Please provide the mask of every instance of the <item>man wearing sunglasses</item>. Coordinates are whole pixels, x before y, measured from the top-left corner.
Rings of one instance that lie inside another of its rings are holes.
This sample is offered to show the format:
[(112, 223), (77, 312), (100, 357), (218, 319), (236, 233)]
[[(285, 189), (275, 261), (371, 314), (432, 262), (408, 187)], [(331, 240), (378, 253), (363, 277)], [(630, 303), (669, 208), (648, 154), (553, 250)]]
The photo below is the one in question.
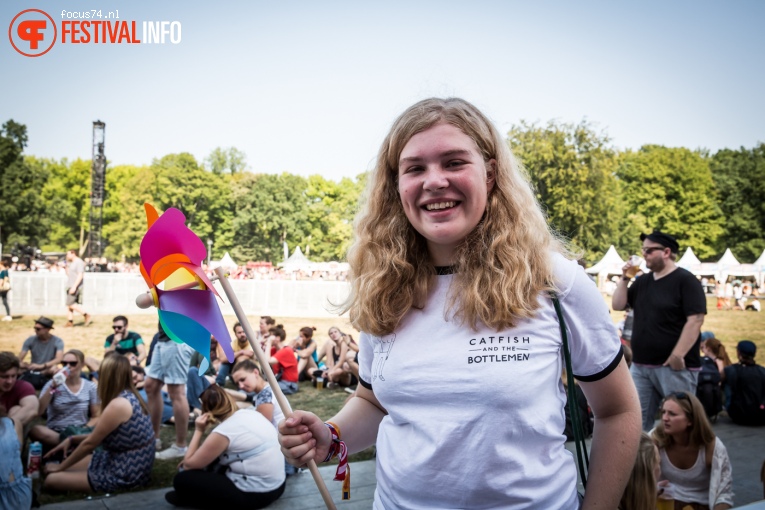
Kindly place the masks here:
[(628, 304), (634, 311), (634, 319), (631, 344), (633, 355), (632, 375), (640, 398), (644, 430), (648, 431), (653, 427), (657, 410), (662, 399), (671, 392), (686, 391), (695, 395), (698, 375), (701, 365), (699, 348), (701, 327), (706, 313), (706, 300), (703, 289), (698, 279), (690, 272), (677, 266), (675, 262), (679, 249), (677, 241), (670, 235), (656, 230), (650, 234), (641, 234), (640, 238), (643, 242), (642, 252), (647, 266), (652, 272), (639, 277), (628, 289), (628, 282), (632, 279), (626, 275), (632, 266), (629, 262), (623, 267), (623, 275), (612, 297), (612, 309), (624, 310)]
[(124, 315), (114, 317), (112, 328), (114, 333), (106, 337), (104, 346), (105, 352), (105, 356), (108, 352), (116, 350), (119, 354), (126, 355), (134, 354), (137, 358), (137, 364), (139, 365), (145, 360), (147, 355), (144, 342), (139, 333), (128, 330), (128, 320)]
[[(60, 364), (64, 354), (64, 343), (62, 339), (51, 334), (54, 322), (46, 317), (39, 317), (34, 324), (35, 334), (26, 339), (18, 356), (21, 363), (21, 369), (28, 371), (22, 375), (22, 379), (29, 381), (38, 391), (51, 376), (61, 368)], [(31, 363), (25, 363), (25, 358), (31, 351)]]

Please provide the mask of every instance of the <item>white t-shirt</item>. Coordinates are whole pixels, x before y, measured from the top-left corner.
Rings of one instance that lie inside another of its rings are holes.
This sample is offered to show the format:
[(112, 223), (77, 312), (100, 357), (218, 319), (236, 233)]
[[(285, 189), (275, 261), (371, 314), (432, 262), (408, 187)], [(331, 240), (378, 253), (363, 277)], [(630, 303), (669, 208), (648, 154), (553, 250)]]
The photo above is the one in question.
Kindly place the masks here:
[[(246, 492), (268, 492), (279, 488), (285, 480), (284, 458), (278, 444), (277, 433), (273, 425), (262, 414), (246, 409), (241, 409), (214, 429), (211, 433), (217, 433), (229, 439), (230, 443), (226, 451), (220, 458), (221, 464), (228, 465), (229, 469), (226, 473), (227, 477), (232, 480), (239, 490)], [(269, 447), (261, 453), (243, 460), (233, 460), (228, 457), (238, 453), (244, 453), (255, 448), (261, 447), (265, 443)]]
[[(440, 276), (423, 310), (410, 310), (394, 333), (381, 338), (361, 333), (359, 359), (361, 384), (371, 388), (388, 413), (378, 429), (375, 509), (471, 508), (554, 509), (578, 509), (577, 476), (573, 456), (564, 448), (565, 394), (560, 378), (563, 365), (561, 333), (552, 301), (540, 296), (536, 318), (499, 333), (481, 325), (477, 332), (444, 318), (447, 294), (453, 275)], [(574, 374), (584, 381), (605, 377), (621, 361), (621, 346), (606, 305), (597, 288), (576, 263), (555, 254), (555, 272), (568, 333)]]

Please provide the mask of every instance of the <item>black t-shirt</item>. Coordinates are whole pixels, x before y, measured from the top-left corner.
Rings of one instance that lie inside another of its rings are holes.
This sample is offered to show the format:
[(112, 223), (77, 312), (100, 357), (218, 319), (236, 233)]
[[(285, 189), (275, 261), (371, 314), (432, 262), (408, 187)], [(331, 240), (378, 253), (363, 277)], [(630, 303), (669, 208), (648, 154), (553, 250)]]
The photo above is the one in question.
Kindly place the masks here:
[[(634, 320), (631, 344), (633, 352), (633, 362), (648, 365), (663, 365), (666, 361), (677, 343), (688, 316), (702, 313), (706, 315), (706, 299), (701, 285), (697, 278), (687, 270), (678, 267), (669, 274), (656, 281), (651, 272), (636, 279), (628, 291), (628, 303), (634, 310)], [(701, 366), (699, 348), (700, 336), (685, 357), (685, 365), (689, 368), (697, 368)]]

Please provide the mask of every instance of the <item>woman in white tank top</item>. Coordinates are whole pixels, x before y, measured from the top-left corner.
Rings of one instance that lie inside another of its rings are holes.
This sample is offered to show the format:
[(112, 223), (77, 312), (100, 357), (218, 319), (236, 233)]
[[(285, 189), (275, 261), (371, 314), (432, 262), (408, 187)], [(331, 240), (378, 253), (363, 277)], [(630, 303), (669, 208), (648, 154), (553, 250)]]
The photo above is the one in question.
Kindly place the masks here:
[(720, 440), (715, 437), (700, 401), (692, 394), (685, 392), (676, 392), (667, 396), (662, 404), (661, 421), (651, 434), (659, 447), (661, 466), (661, 479), (669, 481), (674, 487), (675, 508), (684, 508), (687, 504), (696, 510), (724, 510), (732, 507), (732, 473), (726, 449)]

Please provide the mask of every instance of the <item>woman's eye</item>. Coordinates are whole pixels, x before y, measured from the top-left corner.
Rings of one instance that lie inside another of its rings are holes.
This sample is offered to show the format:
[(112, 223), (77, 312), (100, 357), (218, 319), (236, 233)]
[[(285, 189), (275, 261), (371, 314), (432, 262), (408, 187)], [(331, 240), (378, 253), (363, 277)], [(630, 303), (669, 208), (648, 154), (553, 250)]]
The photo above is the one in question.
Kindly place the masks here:
[(410, 166), (412, 167), (407, 167), (404, 172), (404, 173), (408, 173), (417, 172), (422, 170), (422, 167), (420, 166)]
[(457, 167), (461, 166), (465, 164), (465, 162), (460, 160), (452, 160), (454, 161), (449, 161), (446, 166), (449, 167)]

